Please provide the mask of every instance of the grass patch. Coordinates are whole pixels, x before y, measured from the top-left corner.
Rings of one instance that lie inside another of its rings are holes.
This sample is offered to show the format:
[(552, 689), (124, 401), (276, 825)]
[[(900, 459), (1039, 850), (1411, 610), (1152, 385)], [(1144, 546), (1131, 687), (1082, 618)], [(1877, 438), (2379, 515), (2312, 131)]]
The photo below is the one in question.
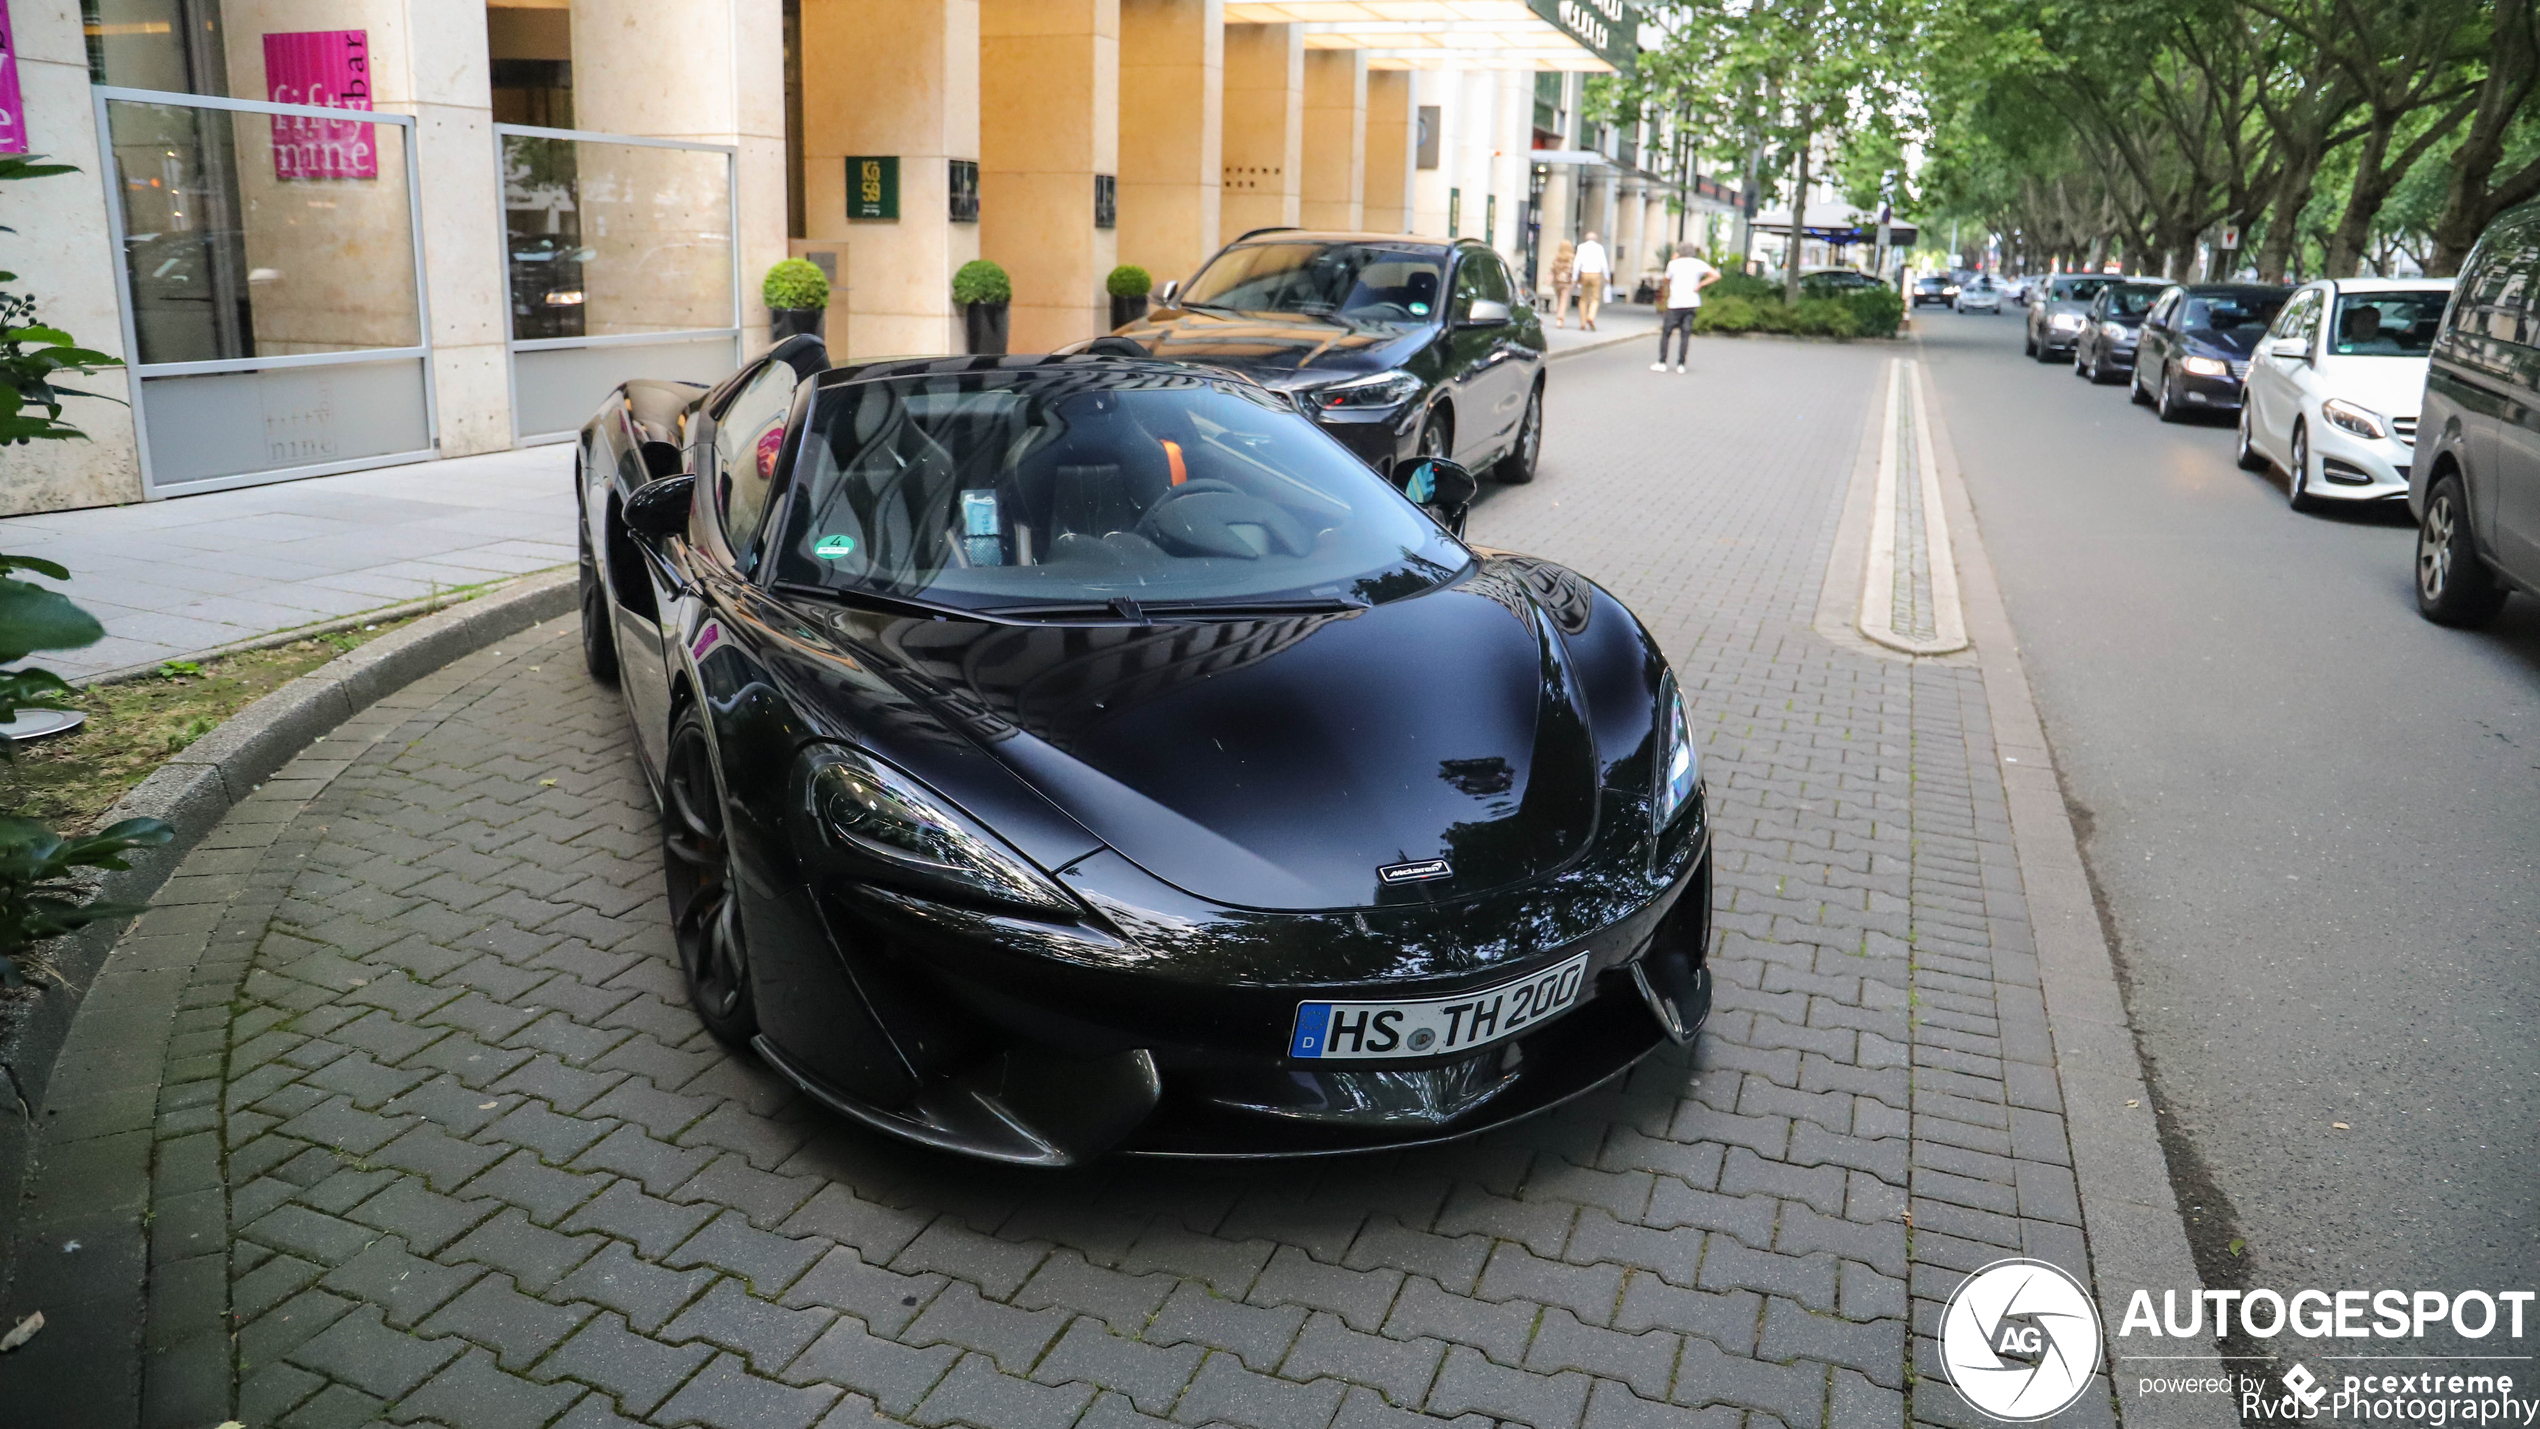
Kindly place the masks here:
[(169, 662), (154, 674), (119, 683), (82, 689), (72, 702), (89, 717), (78, 731), (22, 746), (14, 760), (0, 764), (0, 809), (67, 831), (83, 831), (165, 761), (265, 694), (361, 645), (405, 626), (412, 616), (201, 662)]

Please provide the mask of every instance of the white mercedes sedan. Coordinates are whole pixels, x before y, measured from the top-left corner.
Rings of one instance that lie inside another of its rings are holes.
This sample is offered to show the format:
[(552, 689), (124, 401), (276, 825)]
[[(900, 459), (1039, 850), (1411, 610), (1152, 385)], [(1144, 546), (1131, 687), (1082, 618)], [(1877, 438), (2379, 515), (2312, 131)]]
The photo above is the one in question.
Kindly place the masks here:
[(2294, 511), (2312, 511), (2328, 503), (2404, 499), (2432, 345), (2454, 282), (2449, 279), (2353, 279), (2319, 280), (2301, 287), (2285, 305), (2252, 356), (2240, 415), (2236, 455), (2242, 468), (2256, 472), (2279, 466), (2288, 474), (2287, 493)]

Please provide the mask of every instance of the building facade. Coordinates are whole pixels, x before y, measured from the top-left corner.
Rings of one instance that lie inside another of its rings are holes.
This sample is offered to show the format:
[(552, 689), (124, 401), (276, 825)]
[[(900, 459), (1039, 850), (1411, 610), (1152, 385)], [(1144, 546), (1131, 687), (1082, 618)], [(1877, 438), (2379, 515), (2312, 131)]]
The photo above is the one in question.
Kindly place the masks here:
[(0, 514), (118, 503), (568, 439), (612, 383), (634, 375), (710, 380), (768, 341), (759, 278), (786, 256), (808, 257), (833, 277), (825, 333), (842, 357), (963, 351), (952, 274), (984, 257), (1011, 275), (1010, 349), (1041, 351), (1108, 328), (1107, 276), (1121, 263), (1185, 279), (1226, 239), (1275, 225), (1484, 238), (1528, 273), (1538, 246), (1594, 228), (1607, 236), (1622, 282), (1649, 265), (1673, 192), (1637, 162), (1657, 135), (1582, 119), (1584, 79), (1631, 63), (1639, 18), (1618, 0), (890, 0), (3, 0), (26, 147), (80, 171), (0, 188), (0, 262), (48, 322), (129, 363), (67, 412), (93, 439), (0, 449)]

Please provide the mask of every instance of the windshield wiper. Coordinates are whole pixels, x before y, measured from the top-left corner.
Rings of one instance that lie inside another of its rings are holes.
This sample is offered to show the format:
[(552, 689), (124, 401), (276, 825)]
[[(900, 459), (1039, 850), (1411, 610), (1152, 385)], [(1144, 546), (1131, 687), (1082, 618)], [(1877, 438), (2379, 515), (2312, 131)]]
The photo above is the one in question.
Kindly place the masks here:
[(1326, 613), (1354, 613), (1368, 608), (1367, 602), (1338, 596), (1283, 599), (1230, 598), (1219, 600), (1140, 601), (1122, 596), (1106, 602), (1086, 602), (1010, 605), (980, 608), (973, 615), (992, 618), (1046, 619), (1116, 619), (1139, 625), (1149, 624), (1157, 617), (1200, 616), (1230, 618)]
[(855, 587), (831, 587), (799, 582), (780, 580), (772, 583), (771, 589), (775, 594), (813, 598), (835, 603), (865, 607), (888, 613), (974, 620), (980, 618), (982, 612), (954, 605), (910, 597), (892, 595)]
[(1185, 309), (1219, 312), (1241, 315), (1243, 309), (1216, 303), (1205, 302), (1184, 298), (1177, 301), (1175, 306)]

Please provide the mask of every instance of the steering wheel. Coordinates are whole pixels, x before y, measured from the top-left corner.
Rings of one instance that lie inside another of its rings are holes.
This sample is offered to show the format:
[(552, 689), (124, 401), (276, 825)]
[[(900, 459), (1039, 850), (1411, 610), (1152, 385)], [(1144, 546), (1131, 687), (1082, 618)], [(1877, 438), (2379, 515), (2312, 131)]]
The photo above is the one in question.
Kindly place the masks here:
[(1291, 515), (1272, 503), (1250, 495), (1227, 481), (1201, 478), (1170, 488), (1144, 512), (1136, 531), (1171, 553), (1255, 558), (1260, 553), (1231, 527), (1249, 525), (1257, 528), (1266, 542), (1290, 555), (1305, 555), (1312, 547), (1312, 538)]

